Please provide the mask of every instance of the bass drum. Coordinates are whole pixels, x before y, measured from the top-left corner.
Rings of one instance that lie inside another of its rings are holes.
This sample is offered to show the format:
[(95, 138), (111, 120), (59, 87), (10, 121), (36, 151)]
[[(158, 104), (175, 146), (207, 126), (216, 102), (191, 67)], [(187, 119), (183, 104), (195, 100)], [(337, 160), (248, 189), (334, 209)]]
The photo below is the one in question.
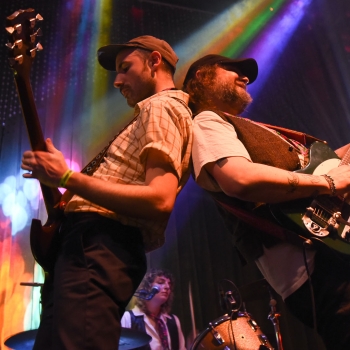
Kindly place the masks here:
[(266, 336), (262, 332), (250, 314), (239, 312), (237, 315), (237, 319), (233, 318), (232, 321), (230, 315), (225, 315), (210, 323), (208, 328), (199, 335), (195, 340), (190, 350), (261, 350), (273, 349)]

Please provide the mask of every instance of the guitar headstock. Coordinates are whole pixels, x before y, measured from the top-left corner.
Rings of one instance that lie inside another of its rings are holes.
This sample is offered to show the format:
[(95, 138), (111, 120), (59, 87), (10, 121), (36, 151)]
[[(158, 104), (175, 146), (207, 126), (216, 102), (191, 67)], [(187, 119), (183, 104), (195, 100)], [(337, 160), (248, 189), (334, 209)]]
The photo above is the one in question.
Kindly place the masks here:
[(6, 30), (8, 34), (8, 42), (6, 45), (9, 50), (9, 63), (15, 74), (23, 76), (29, 75), (32, 62), (36, 56), (36, 52), (43, 49), (40, 43), (36, 43), (36, 38), (42, 35), (41, 29), (36, 29), (36, 22), (44, 20), (40, 14), (35, 15), (35, 10), (30, 8), (26, 10), (18, 10), (6, 18)]

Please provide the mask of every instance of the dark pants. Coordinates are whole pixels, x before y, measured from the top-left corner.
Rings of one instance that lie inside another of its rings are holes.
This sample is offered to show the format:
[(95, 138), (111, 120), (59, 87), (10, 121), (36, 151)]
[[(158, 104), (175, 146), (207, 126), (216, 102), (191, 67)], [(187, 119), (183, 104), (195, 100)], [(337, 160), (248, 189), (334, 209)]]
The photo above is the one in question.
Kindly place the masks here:
[[(346, 350), (350, 349), (350, 268), (348, 263), (344, 263), (337, 259), (317, 253), (316, 256), (315, 269), (311, 277), (314, 291), (317, 326), (317, 331), (321, 336), (328, 350)], [(304, 323), (313, 328), (313, 322), (310, 289), (307, 281), (303, 286), (285, 300), (291, 312)]]
[(146, 261), (142, 236), (139, 229), (123, 225), (116, 221), (91, 213), (76, 213), (69, 214), (61, 230), (62, 239), (61, 250), (58, 256), (53, 273), (48, 274), (42, 292), (43, 312), (41, 322), (35, 344), (34, 350), (48, 350), (52, 349), (83, 350), (91, 349), (116, 350), (118, 347), (121, 328), (120, 320), (125, 308), (142, 279), (146, 271)]

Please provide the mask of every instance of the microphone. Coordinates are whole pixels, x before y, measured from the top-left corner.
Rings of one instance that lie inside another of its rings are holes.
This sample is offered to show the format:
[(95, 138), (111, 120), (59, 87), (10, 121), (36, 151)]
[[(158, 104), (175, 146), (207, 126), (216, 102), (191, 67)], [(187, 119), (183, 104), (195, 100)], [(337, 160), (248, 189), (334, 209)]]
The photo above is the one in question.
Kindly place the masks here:
[(155, 295), (156, 294), (160, 292), (160, 287), (154, 285), (149, 293), (148, 291), (143, 289), (136, 292), (135, 293), (134, 295), (139, 298), (146, 300), (151, 300)]
[(146, 299), (147, 300), (151, 300), (155, 295), (156, 294), (160, 292), (160, 288), (157, 286), (153, 286), (151, 290)]

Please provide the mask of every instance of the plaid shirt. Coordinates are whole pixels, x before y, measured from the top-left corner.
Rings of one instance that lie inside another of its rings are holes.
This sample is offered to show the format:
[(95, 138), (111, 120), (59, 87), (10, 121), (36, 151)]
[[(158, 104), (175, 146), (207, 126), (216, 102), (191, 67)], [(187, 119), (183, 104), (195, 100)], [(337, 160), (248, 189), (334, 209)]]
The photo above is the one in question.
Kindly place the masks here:
[[(145, 164), (149, 149), (156, 149), (167, 155), (169, 164), (174, 168), (179, 180), (177, 194), (183, 188), (189, 176), (189, 166), (192, 142), (192, 125), (191, 112), (187, 106), (188, 95), (180, 90), (167, 90), (156, 94), (138, 103), (135, 107), (134, 115), (135, 119), (113, 142), (109, 148), (104, 160), (92, 176), (113, 183), (118, 183), (132, 185), (145, 185)], [(127, 217), (111, 211), (75, 195), (67, 205), (66, 212), (97, 212), (102, 215), (121, 222), (126, 225), (136, 226), (140, 228), (144, 238), (146, 252), (153, 250), (164, 244), (164, 232), (168, 221), (157, 221)]]

